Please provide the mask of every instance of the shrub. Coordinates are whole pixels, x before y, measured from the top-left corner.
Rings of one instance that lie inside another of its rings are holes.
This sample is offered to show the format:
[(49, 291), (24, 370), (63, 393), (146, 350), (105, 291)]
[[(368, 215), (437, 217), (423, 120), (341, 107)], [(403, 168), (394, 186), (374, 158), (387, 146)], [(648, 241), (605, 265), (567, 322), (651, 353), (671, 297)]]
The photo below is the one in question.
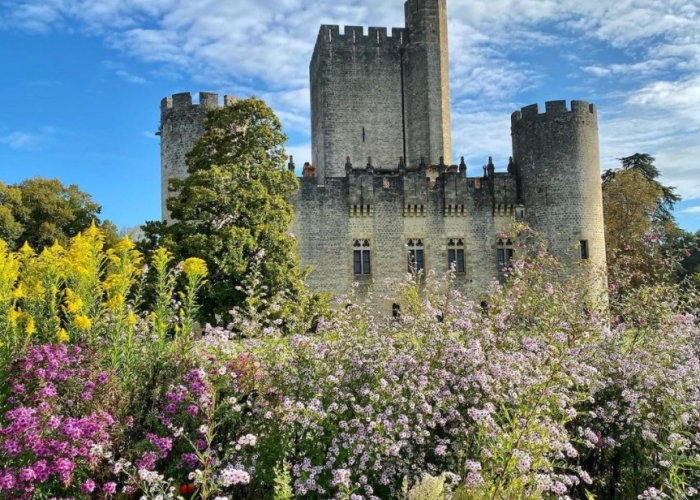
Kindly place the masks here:
[(26, 355), (12, 363), (11, 371), (12, 375), (8, 381), (12, 393), (0, 425), (0, 490), (5, 498), (31, 498), (34, 491), (38, 489), (46, 496), (73, 496), (77, 498), (89, 498), (91, 493), (99, 491), (105, 476), (104, 460), (109, 457), (113, 439), (113, 418), (108, 409), (115, 405), (115, 388), (111, 374), (99, 371), (95, 356), (76, 347), (45, 344), (30, 347)]

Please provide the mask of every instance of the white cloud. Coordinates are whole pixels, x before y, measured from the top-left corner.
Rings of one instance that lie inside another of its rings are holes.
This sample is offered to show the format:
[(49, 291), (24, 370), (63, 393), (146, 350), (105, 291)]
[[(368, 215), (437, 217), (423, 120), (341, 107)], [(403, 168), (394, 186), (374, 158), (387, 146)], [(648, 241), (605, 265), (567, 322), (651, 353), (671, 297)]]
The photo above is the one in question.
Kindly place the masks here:
[(305, 162), (311, 162), (311, 146), (310, 142), (305, 144), (300, 144), (288, 145), (286, 149), (288, 155), (294, 156), (293, 157), (296, 168), (296, 173), (301, 174), (302, 168)]
[[(696, 159), (700, 156), (700, 29), (700, 3), (682, 0), (449, 0), (449, 21), (454, 160), (465, 153), (471, 173), (478, 173), (490, 154), (502, 169), (510, 153), (509, 113), (524, 104), (575, 95), (598, 102), (603, 168), (617, 167), (616, 158), (642, 151), (654, 155), (667, 183), (675, 184), (686, 199), (700, 198)], [(0, 8), (3, 22), (35, 31), (78, 28), (98, 36), (124, 56), (152, 64), (151, 74), (166, 74), (170, 80), (186, 74), (203, 87), (242, 96), (254, 93), (268, 101), (297, 142), (291, 148), (299, 165), (310, 157), (307, 140), (309, 132), (308, 65), (320, 23), (383, 26), (403, 25), (403, 1), (337, 0), (328, 3), (315, 0), (102, 0), (16, 0)], [(556, 56), (569, 66), (545, 71), (540, 61)], [(113, 70), (117, 76), (138, 84), (143, 79), (122, 66)], [(559, 83), (562, 74), (569, 76), (566, 86)]]
[(689, 200), (700, 198), (700, 178), (697, 161), (700, 152), (700, 74), (676, 81), (657, 81), (631, 92), (620, 105), (611, 107), (601, 121), (601, 148), (604, 168), (613, 168), (619, 165), (614, 157), (625, 156), (638, 152), (648, 153), (656, 158), (656, 165), (664, 175), (662, 182), (675, 185), (684, 199)]
[(133, 74), (126, 70), (124, 63), (109, 61), (103, 61), (103, 66), (107, 69), (114, 72), (114, 74), (123, 80), (129, 83), (134, 84), (141, 84), (148, 83), (146, 79), (140, 76)]
[(688, 214), (700, 214), (700, 206), (692, 206), (679, 211), (679, 213)]
[(68, 131), (57, 128), (53, 126), (46, 125), (41, 127), (36, 131), (32, 132), (19, 131), (11, 132), (4, 132), (0, 129), (0, 145), (5, 145), (13, 149), (33, 149), (38, 148), (54, 141), (61, 135), (70, 133)]
[(37, 135), (29, 133), (23, 132), (14, 132), (0, 137), (0, 143), (4, 144), (14, 149), (19, 149), (27, 147), (37, 143), (39, 138)]

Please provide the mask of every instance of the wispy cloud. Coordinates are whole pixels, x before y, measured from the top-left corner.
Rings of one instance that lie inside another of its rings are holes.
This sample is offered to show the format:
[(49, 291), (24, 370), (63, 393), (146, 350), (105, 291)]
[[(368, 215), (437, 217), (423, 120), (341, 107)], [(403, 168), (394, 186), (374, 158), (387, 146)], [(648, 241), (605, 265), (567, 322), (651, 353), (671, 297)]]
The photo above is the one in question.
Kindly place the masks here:
[[(453, 108), (453, 152), (466, 155), (472, 173), (492, 154), (498, 165), (505, 164), (510, 153), (509, 112), (543, 97), (542, 88), (548, 88), (546, 98), (555, 99), (572, 95), (598, 102), (603, 167), (617, 167), (617, 158), (639, 151), (654, 155), (666, 181), (675, 184), (686, 199), (700, 198), (696, 159), (700, 156), (700, 29), (700, 4), (686, 0), (488, 0), (449, 0), (450, 65)], [(308, 159), (309, 108), (308, 95), (308, 64), (320, 23), (384, 26), (402, 26), (403, 14), (400, 1), (338, 0), (329, 3), (306, 0), (239, 0), (232, 2), (209, 0), (12, 0), (0, 8), (4, 24), (35, 31), (79, 29), (101, 38), (122, 57), (150, 65), (149, 74), (167, 74), (170, 80), (184, 74), (207, 89), (221, 89), (237, 95), (256, 94), (266, 99), (279, 114), (286, 129), (299, 137), (290, 149)], [(109, 69), (118, 77), (134, 84), (146, 81), (123, 65)]]
[(679, 211), (679, 213), (688, 214), (700, 214), (700, 206), (692, 206)]
[(107, 69), (113, 72), (117, 76), (123, 80), (129, 83), (136, 84), (141, 84), (148, 83), (146, 79), (140, 76), (131, 73), (126, 70), (126, 66), (123, 63), (111, 61), (103, 61), (103, 66)]
[(4, 144), (14, 149), (20, 149), (28, 147), (33, 145), (37, 143), (39, 139), (39, 135), (23, 132), (14, 132), (0, 137), (0, 144)]
[(56, 136), (66, 132), (53, 126), (43, 126), (38, 131), (32, 132), (21, 131), (7, 132), (0, 131), (0, 144), (15, 149), (33, 149), (38, 148), (56, 139)]

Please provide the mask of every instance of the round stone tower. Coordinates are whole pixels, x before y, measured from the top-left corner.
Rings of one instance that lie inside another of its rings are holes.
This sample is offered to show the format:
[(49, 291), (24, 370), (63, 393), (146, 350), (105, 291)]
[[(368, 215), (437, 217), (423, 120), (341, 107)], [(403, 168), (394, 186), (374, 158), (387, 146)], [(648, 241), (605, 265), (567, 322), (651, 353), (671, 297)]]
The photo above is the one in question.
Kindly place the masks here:
[[(181, 93), (165, 98), (161, 101), (161, 119), (159, 133), (161, 140), (161, 215), (163, 220), (170, 221), (170, 215), (166, 206), (167, 199), (173, 195), (168, 189), (170, 178), (184, 179), (187, 175), (186, 156), (191, 150), (198, 139), (202, 136), (204, 120), (207, 110), (219, 107), (219, 97), (217, 93), (199, 92), (199, 104), (193, 104), (191, 93)], [(235, 102), (236, 98), (226, 95), (224, 99), (224, 105), (229, 105)]]
[(584, 101), (571, 101), (571, 110), (567, 109), (565, 101), (546, 102), (544, 113), (540, 113), (537, 103), (512, 113), (512, 130), (513, 156), (518, 175), (519, 196), (526, 209), (527, 218), (532, 228), (547, 236), (549, 252), (566, 263), (582, 260), (602, 269), (606, 263), (598, 131), (596, 107)]

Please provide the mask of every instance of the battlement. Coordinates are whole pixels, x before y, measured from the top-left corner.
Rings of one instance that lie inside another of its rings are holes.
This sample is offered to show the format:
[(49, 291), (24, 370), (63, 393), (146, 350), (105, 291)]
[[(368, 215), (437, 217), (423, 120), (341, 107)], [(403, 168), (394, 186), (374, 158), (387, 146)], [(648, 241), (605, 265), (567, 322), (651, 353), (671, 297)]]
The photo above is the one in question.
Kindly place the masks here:
[[(220, 107), (219, 97), (219, 93), (205, 92), (198, 92), (198, 104), (193, 104), (193, 95), (189, 92), (175, 94), (171, 97), (164, 98), (161, 102), (161, 112), (169, 109), (178, 110), (188, 110), (194, 106), (200, 106), (207, 109)], [(236, 96), (224, 95), (223, 102), (224, 107), (234, 104), (237, 100)]]
[(391, 35), (388, 34), (388, 28), (384, 27), (369, 27), (366, 34), (363, 26), (355, 26), (347, 25), (343, 27), (343, 33), (340, 32), (340, 26), (336, 25), (321, 25), (316, 44), (321, 44), (356, 45), (367, 46), (388, 44), (393, 45), (402, 45), (406, 39), (406, 28), (391, 28)]
[(574, 115), (581, 115), (585, 114), (597, 116), (597, 110), (595, 104), (590, 104), (586, 101), (572, 100), (570, 108), (568, 110), (566, 101), (561, 100), (555, 101), (547, 101), (545, 104), (545, 111), (541, 114), (539, 104), (534, 104), (521, 108), (521, 110), (512, 113), (511, 120), (512, 125), (514, 125), (522, 120), (542, 119), (542, 117), (558, 117), (569, 114)]

